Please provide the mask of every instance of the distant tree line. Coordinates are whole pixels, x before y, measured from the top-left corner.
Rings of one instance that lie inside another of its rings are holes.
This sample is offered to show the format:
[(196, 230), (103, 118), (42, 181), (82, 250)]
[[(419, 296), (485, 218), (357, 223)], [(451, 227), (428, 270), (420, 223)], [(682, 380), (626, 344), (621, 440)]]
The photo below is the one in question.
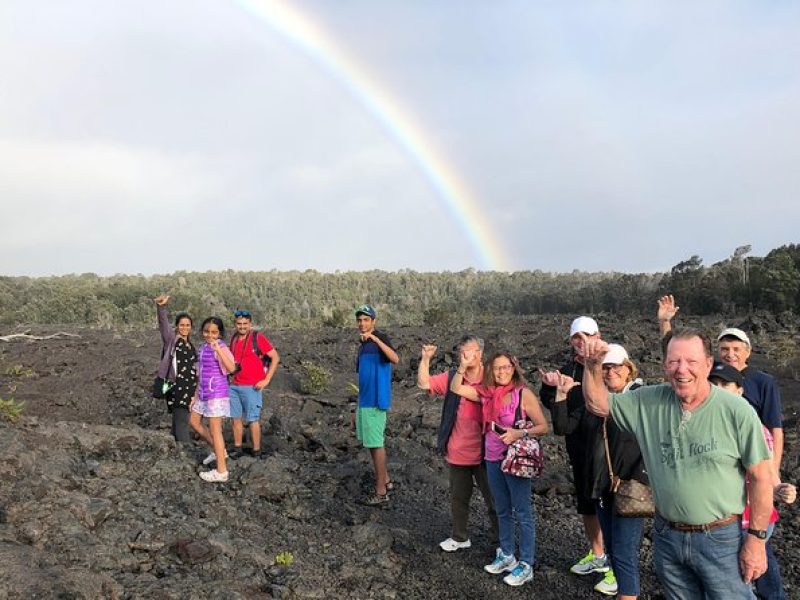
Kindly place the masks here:
[(352, 308), (365, 301), (375, 305), (384, 324), (431, 324), (455, 321), (466, 323), (499, 315), (629, 313), (651, 315), (660, 294), (674, 293), (684, 313), (698, 314), (800, 311), (800, 245), (790, 243), (762, 257), (750, 257), (748, 245), (736, 249), (730, 258), (707, 267), (697, 255), (675, 265), (669, 273), (637, 274), (574, 272), (560, 275), (539, 270), (507, 273), (466, 270), (458, 272), (420, 273), (413, 270), (321, 273), (312, 270), (284, 272), (177, 272), (169, 276), (118, 275), (105, 277), (89, 274), (37, 278), (23, 277), (0, 277), (0, 323), (7, 325), (30, 324), (72, 324), (98, 327), (149, 326), (154, 322), (153, 297), (165, 291), (173, 296), (170, 306), (172, 313), (185, 310), (197, 318), (218, 314), (230, 322), (233, 311), (241, 307), (252, 311), (256, 323), (274, 327), (341, 326), (352, 322)]

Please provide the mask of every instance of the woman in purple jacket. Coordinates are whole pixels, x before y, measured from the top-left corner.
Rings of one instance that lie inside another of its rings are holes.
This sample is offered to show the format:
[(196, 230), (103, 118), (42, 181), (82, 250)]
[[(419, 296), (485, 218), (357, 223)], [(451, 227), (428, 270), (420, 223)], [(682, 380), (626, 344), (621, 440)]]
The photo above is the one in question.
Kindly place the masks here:
[[(228, 480), (228, 473), (226, 465), (226, 454), (222, 430), (222, 419), (230, 416), (229, 389), (227, 375), (235, 370), (234, 357), (222, 339), (224, 335), (224, 325), (219, 317), (209, 317), (202, 323), (202, 333), (204, 341), (198, 352), (198, 362), (199, 382), (195, 396), (190, 407), (191, 412), (190, 425), (208, 444), (213, 450), (203, 462), (204, 466), (216, 461), (216, 468), (199, 474), (202, 479), (211, 482), (223, 482)], [(208, 418), (208, 428), (202, 422), (203, 417)]]
[(191, 318), (186, 312), (177, 313), (174, 328), (170, 325), (166, 306), (171, 296), (163, 294), (154, 299), (157, 309), (158, 323), (163, 345), (161, 358), (157, 376), (174, 383), (165, 396), (167, 407), (172, 417), (171, 431), (176, 441), (190, 443), (189, 418), (189, 407), (196, 391), (197, 381), (196, 365), (197, 361), (196, 351), (190, 339), (193, 323)]

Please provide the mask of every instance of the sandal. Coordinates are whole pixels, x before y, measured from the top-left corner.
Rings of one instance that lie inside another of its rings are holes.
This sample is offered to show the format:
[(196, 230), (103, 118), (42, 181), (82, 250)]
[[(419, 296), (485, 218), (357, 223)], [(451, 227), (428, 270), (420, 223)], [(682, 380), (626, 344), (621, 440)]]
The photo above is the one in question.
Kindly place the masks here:
[(376, 493), (374, 493), (367, 497), (362, 503), (368, 506), (379, 506), (388, 503), (389, 499), (388, 494), (381, 495)]

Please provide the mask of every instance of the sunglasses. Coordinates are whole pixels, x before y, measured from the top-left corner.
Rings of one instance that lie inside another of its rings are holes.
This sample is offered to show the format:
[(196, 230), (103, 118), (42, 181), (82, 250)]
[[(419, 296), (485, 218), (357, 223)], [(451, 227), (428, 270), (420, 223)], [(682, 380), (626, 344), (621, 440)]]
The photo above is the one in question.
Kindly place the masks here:
[(234, 312), (235, 319), (236, 318), (251, 318), (251, 314), (249, 311), (245, 310), (238, 310)]

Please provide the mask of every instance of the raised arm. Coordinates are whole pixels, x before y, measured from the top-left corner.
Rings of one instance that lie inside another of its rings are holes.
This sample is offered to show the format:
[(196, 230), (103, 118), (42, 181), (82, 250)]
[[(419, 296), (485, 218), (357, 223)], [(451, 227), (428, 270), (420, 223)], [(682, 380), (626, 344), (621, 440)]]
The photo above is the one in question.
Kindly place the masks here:
[(169, 295), (162, 294), (154, 299), (157, 309), (157, 316), (159, 329), (162, 339), (163, 344), (166, 345), (170, 344), (174, 339), (176, 335), (174, 330), (170, 325), (167, 313), (167, 304), (170, 297)]
[(430, 361), (435, 354), (438, 346), (432, 345), (422, 345), (421, 354), (417, 375), (417, 387), (423, 390), (430, 390)]
[(604, 340), (589, 338), (585, 338), (581, 353), (584, 363), (583, 386), (583, 394), (586, 407), (589, 412), (602, 417), (608, 416), (610, 411), (608, 391), (603, 380), (602, 371), (602, 361), (608, 350), (608, 345)]
[(464, 398), (474, 402), (481, 402), (478, 394), (474, 387), (463, 384), (463, 377), (468, 365), (472, 362), (475, 352), (462, 350), (460, 357), (460, 363), (458, 368), (451, 381), (450, 390)]
[(677, 313), (680, 307), (676, 306), (674, 298), (672, 295), (665, 295), (658, 299), (658, 308), (657, 315), (659, 326), (659, 331), (662, 338), (664, 336), (671, 331), (672, 327), (671, 322)]
[(370, 335), (370, 339), (376, 343), (386, 358), (393, 364), (397, 364), (399, 361), (399, 356), (394, 349), (373, 333), (368, 334)]

